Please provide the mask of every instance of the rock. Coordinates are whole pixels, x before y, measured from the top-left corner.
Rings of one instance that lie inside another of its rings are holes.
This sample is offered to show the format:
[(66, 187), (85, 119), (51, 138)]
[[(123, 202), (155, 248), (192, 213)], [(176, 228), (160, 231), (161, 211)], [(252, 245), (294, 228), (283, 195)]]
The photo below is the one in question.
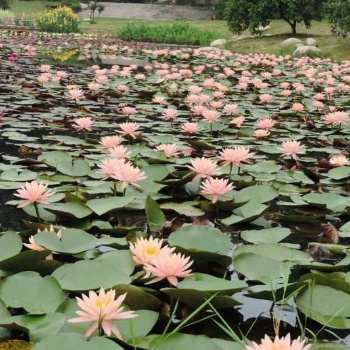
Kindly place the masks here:
[(263, 26), (259, 26), (256, 30), (259, 32), (264, 32), (271, 29), (271, 27), (272, 26), (268, 25), (264, 27)]
[(287, 39), (282, 43), (282, 47), (286, 48), (293, 45), (294, 47), (296, 44), (300, 44), (303, 42), (300, 39), (296, 38), (290, 38), (288, 39)]
[(307, 38), (306, 40), (306, 44), (309, 46), (317, 46), (317, 41), (313, 38)]
[(227, 43), (227, 40), (225, 39), (218, 39), (214, 40), (213, 42), (211, 42), (210, 46), (214, 47), (218, 47), (223, 46)]
[(200, 50), (203, 51), (214, 51), (221, 50), (217, 47), (213, 47), (207, 46), (209, 47), (200, 47)]
[(321, 51), (320, 49), (319, 49), (315, 46), (311, 45), (307, 45), (299, 44), (293, 54), (295, 56), (301, 57), (302, 56), (312, 56), (310, 57), (318, 56)]

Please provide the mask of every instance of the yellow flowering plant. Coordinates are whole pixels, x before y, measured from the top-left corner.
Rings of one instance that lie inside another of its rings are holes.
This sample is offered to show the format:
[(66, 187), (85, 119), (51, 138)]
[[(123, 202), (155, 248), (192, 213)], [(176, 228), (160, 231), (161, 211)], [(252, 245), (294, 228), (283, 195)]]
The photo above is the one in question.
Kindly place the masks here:
[(42, 31), (60, 33), (66, 33), (77, 32), (78, 28), (79, 18), (77, 14), (72, 11), (72, 9), (66, 6), (61, 6), (63, 7), (58, 7), (54, 9), (45, 11), (38, 14), (37, 18), (38, 22), (38, 26)]

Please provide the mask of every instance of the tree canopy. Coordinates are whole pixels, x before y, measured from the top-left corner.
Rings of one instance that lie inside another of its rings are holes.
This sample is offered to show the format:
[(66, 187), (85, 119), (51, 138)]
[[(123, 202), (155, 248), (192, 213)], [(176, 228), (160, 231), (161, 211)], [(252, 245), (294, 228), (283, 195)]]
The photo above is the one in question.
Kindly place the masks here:
[(349, 35), (350, 31), (350, 0), (332, 0), (327, 3), (326, 9), (327, 17), (331, 25), (331, 29), (333, 34), (339, 36), (345, 37)]
[(304, 23), (306, 27), (310, 27), (312, 20), (322, 20), (324, 15), (323, 6), (325, 0), (227, 0), (225, 11), (225, 15), (229, 26), (232, 32), (236, 33), (240, 33), (245, 30), (249, 30), (253, 33), (257, 33), (259, 27), (268, 25), (271, 19), (279, 18), (285, 20), (291, 27), (293, 34), (296, 34), (296, 29), (297, 23)]

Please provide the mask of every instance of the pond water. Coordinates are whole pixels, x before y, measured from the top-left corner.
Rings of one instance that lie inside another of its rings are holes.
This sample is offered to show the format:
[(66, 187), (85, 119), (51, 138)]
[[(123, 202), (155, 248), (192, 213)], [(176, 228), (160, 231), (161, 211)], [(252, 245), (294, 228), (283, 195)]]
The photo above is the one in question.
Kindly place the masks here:
[[(14, 192), (27, 181), (38, 179), (57, 191), (55, 199), (40, 212), (44, 221), (70, 229), (84, 230), (99, 239), (105, 234), (132, 241), (135, 237), (153, 234), (175, 243), (179, 250), (194, 257), (196, 272), (236, 283), (246, 282), (249, 288), (239, 288), (234, 292), (217, 291), (223, 295), (216, 302), (225, 320), (237, 332), (241, 331), (257, 341), (266, 333), (273, 335), (273, 318), (280, 320), (282, 332), (300, 336), (300, 322), (308, 331), (309, 339), (316, 332), (318, 339), (335, 340), (328, 330), (338, 335), (342, 344), (350, 345), (347, 327), (340, 327), (336, 322), (348, 322), (347, 310), (336, 321), (324, 309), (322, 296), (327, 290), (334, 295), (339, 292), (347, 301), (349, 288), (348, 264), (349, 228), (348, 165), (338, 168), (330, 166), (329, 159), (334, 153), (348, 156), (350, 139), (349, 125), (345, 124), (338, 128), (326, 124), (322, 114), (312, 104), (314, 97), (324, 86), (310, 83), (306, 74), (295, 74), (293, 63), (281, 60), (271, 66), (277, 59), (263, 56), (257, 64), (250, 58), (232, 57), (223, 51), (218, 54), (199, 53), (193, 49), (163, 51), (153, 54), (139, 50), (129, 57), (123, 49), (111, 54), (93, 51), (86, 52), (75, 48), (70, 51), (56, 52), (56, 61), (42, 57), (23, 57), (13, 65), (5, 63), (2, 67), (0, 110), (2, 114), (0, 135), (1, 163), (0, 186), (0, 221), (4, 232), (12, 230), (22, 233), (37, 226), (27, 227), (22, 220), (37, 221), (33, 208), (18, 210)], [(112, 195), (113, 183), (97, 172), (98, 166), (107, 155), (101, 151), (100, 141), (104, 136), (121, 135), (120, 126), (125, 122), (137, 123), (142, 133), (134, 138), (124, 136), (121, 142), (130, 153), (131, 161), (148, 176), (141, 182), (142, 192), (129, 185), (125, 192), (118, 186), (116, 199)], [(236, 186), (226, 197), (220, 195), (218, 203), (212, 203), (211, 197), (201, 195), (200, 181), (195, 181), (189, 167), (194, 158), (209, 158), (220, 164), (220, 178), (226, 178)], [(217, 156), (222, 149), (245, 146), (254, 153), (250, 163), (232, 167), (222, 165)], [(195, 238), (191, 247), (176, 238), (176, 233), (187, 228), (183, 223), (203, 228), (203, 235), (211, 232), (217, 240), (218, 252), (210, 242), (203, 242), (204, 247)], [(97, 258), (102, 251), (118, 250), (115, 243), (100, 250), (96, 247), (73, 253), (62, 250), (56, 259), (62, 264)], [(188, 100), (190, 94), (201, 96), (208, 108), (220, 110), (220, 119), (209, 122), (195, 112)], [(52, 63), (51, 74), (63, 69), (69, 76), (61, 80), (39, 83), (40, 64)], [(300, 141), (305, 151), (295, 157), (281, 156), (281, 143), (291, 139)], [(266, 118), (273, 118), (272, 137), (261, 139), (254, 137), (257, 122)], [(322, 102), (346, 113), (349, 96), (347, 91)], [(280, 84), (288, 79), (290, 87), (297, 82), (307, 88), (303, 95), (293, 90), (293, 98), (281, 96)], [(313, 281), (319, 301), (312, 312), (305, 292), (307, 281)], [(339, 245), (320, 241), (319, 234), (332, 227), (340, 234)], [(337, 66), (328, 61), (306, 61), (305, 66), (321, 70), (335, 70)], [(83, 116), (95, 120), (92, 130), (75, 130), (75, 121)], [(187, 297), (181, 287), (170, 292), (188, 307), (192, 302), (199, 303), (194, 296)], [(88, 89), (88, 83), (98, 81), (96, 63), (107, 77), (97, 92)], [(181, 131), (181, 125), (187, 122), (197, 122), (201, 131), (190, 136)], [(75, 100), (69, 97), (68, 85), (75, 85), (84, 92), (84, 98)], [(95, 207), (93, 200), (109, 199), (115, 202), (118, 210), (100, 208), (107, 203)], [(166, 144), (179, 147), (175, 155), (167, 156), (155, 147)], [(229, 122), (240, 114), (246, 118), (242, 128), (236, 128)], [(290, 109), (293, 103), (302, 103), (307, 113), (299, 114)], [(247, 90), (236, 87), (243, 75), (250, 78)], [(264, 93), (273, 96), (273, 103), (261, 103), (258, 97)], [(123, 284), (143, 288), (143, 281), (135, 277), (134, 281)], [(164, 118), (167, 109), (177, 110), (177, 118)], [(235, 114), (226, 113), (223, 106), (237, 104)], [(210, 322), (204, 322), (204, 333), (213, 337)], [(151, 292), (163, 301), (166, 297), (155, 287)], [(136, 109), (129, 115), (123, 112), (125, 106)], [(70, 293), (88, 289), (73, 286)], [(155, 97), (164, 97), (166, 102), (155, 102)], [(122, 70), (131, 65), (137, 66), (131, 71)], [(280, 294), (289, 293), (288, 301)], [(269, 86), (259, 87), (264, 80)], [(194, 334), (202, 331), (194, 327)], [(6, 51), (1, 60), (6, 61)], [(162, 329), (161, 323), (154, 328)], [(284, 73), (274, 73), (278, 69)]]

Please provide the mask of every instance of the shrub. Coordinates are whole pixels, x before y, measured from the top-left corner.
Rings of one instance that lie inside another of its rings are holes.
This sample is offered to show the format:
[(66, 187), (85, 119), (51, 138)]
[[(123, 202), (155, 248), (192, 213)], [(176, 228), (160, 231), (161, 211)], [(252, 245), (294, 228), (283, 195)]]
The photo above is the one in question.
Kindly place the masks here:
[(13, 19), (14, 17), (14, 13), (9, 10), (5, 10), (0, 8), (0, 24), (4, 24), (6, 19)]
[(62, 6), (52, 10), (48, 10), (44, 12), (38, 14), (37, 18), (38, 22), (38, 26), (42, 31), (60, 33), (64, 33), (77, 32), (78, 30), (79, 16), (75, 13), (74, 13), (72, 9), (66, 6)]
[(128, 40), (147, 41), (161, 43), (168, 43), (188, 45), (207, 45), (214, 40), (223, 36), (221, 34), (214, 31), (204, 30), (200, 30), (186, 23), (180, 22), (175, 22), (171, 25), (156, 25), (148, 24), (145, 22), (128, 22), (121, 30), (118, 35), (121, 39)]
[(9, 1), (7, 0), (0, 0), (0, 9), (6, 10), (9, 9)]

